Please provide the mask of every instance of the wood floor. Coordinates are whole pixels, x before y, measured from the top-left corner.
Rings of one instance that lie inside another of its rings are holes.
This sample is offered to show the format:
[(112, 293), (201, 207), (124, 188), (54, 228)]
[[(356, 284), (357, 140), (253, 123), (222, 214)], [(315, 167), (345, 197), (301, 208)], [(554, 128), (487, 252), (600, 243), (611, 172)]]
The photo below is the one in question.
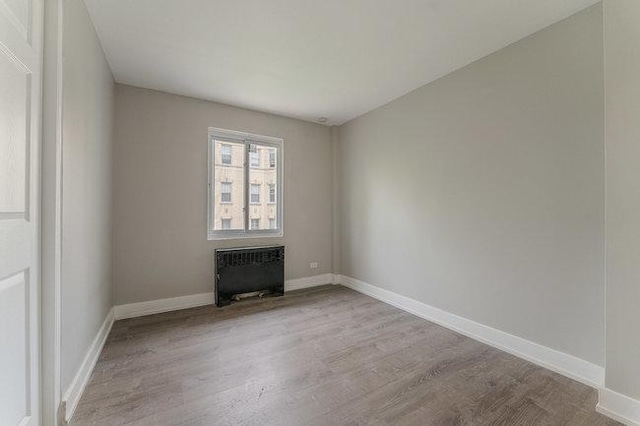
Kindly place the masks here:
[(116, 322), (72, 421), (72, 425), (506, 425), (601, 425), (618, 424), (594, 412), (596, 391), (588, 387), (341, 286), (327, 286), (292, 293), (280, 298), (249, 300), (220, 309), (210, 306)]

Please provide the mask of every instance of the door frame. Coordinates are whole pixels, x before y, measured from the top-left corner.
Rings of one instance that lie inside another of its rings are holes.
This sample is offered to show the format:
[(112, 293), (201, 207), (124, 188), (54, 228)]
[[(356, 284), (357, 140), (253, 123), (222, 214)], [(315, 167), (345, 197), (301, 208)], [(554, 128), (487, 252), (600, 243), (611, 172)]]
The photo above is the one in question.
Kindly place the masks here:
[(63, 0), (45, 0), (44, 10), (42, 86), (42, 128), (41, 171), (41, 301), (41, 417), (43, 426), (56, 426), (64, 424), (64, 407), (61, 403), (61, 268), (62, 242), (62, 145), (63, 34)]

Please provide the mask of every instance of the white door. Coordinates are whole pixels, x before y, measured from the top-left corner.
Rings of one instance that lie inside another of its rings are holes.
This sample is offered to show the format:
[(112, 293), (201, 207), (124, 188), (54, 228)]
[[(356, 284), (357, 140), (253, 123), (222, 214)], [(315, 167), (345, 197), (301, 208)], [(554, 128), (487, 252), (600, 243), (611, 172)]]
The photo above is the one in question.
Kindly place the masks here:
[(42, 0), (0, 0), (0, 426), (26, 425), (33, 426), (40, 424), (39, 408), (39, 293), (39, 173), (41, 96), (42, 30)]

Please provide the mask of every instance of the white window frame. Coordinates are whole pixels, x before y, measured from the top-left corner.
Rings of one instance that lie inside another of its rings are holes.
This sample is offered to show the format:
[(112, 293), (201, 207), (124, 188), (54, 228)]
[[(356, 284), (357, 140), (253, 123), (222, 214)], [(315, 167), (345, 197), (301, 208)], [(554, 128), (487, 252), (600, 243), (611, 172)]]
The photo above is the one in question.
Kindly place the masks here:
[[(283, 158), (284, 140), (279, 138), (210, 127), (208, 135), (208, 162), (209, 168), (207, 198), (207, 216), (208, 220), (207, 233), (208, 240), (236, 239), (246, 238), (280, 237), (284, 235), (283, 195), (284, 181), (284, 163)], [(243, 209), (244, 217), (244, 230), (215, 230), (215, 202), (216, 198), (215, 179), (215, 140), (244, 144), (245, 148), (244, 157), (244, 205)], [(250, 147), (252, 143), (268, 147), (276, 150), (276, 200), (277, 212), (275, 229), (249, 230), (250, 222), (249, 217), (250, 205), (250, 183), (249, 179), (250, 169)]]

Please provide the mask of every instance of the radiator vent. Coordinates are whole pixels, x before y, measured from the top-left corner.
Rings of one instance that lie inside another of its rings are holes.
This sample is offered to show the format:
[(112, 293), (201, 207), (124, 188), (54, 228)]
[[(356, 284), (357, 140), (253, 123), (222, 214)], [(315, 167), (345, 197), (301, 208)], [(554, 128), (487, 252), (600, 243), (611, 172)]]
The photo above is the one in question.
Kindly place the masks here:
[(237, 296), (241, 294), (266, 291), (271, 294), (278, 295), (284, 295), (284, 246), (272, 246), (268, 247), (259, 247), (236, 249), (216, 249), (215, 267), (216, 271), (215, 287), (216, 293), (216, 306), (222, 306), (227, 305)]
[(257, 249), (225, 251), (221, 250), (217, 252), (217, 262), (218, 268), (231, 267), (238, 267), (250, 265), (261, 265), (271, 263), (284, 262), (284, 247), (278, 247), (273, 249)]

